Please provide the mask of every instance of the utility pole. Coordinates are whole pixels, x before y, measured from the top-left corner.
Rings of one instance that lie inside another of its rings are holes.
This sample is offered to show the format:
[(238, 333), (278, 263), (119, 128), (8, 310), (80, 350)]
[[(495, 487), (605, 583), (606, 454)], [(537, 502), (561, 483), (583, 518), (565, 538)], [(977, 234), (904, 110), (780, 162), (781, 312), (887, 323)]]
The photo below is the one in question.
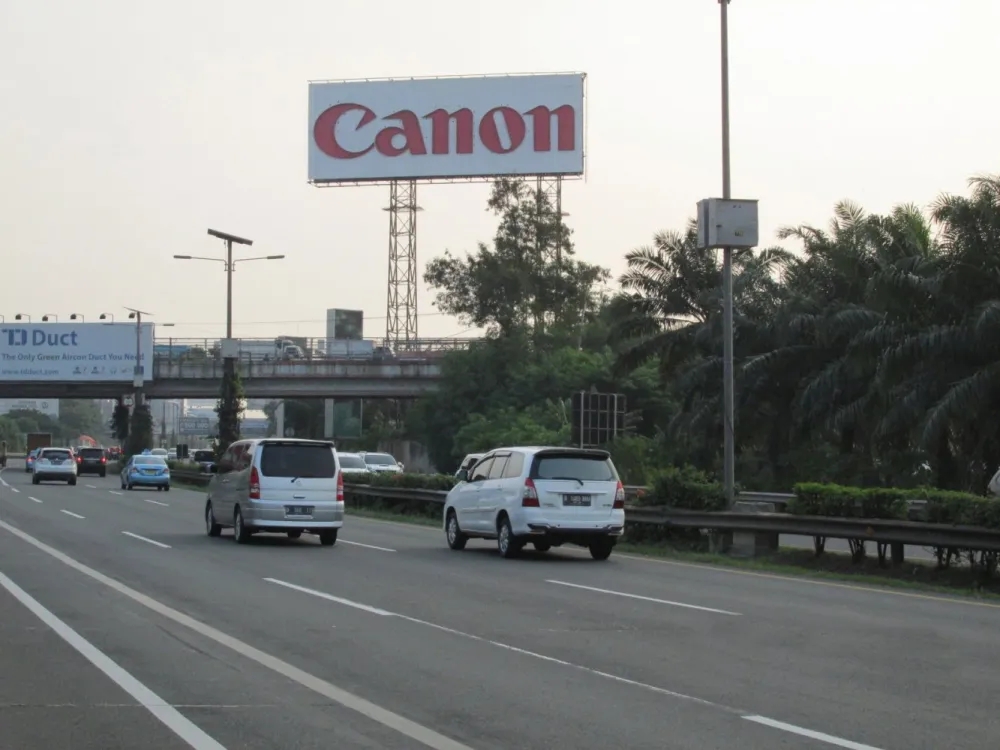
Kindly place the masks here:
[[(724, 403), (724, 488), (727, 505), (731, 509), (735, 501), (735, 413), (733, 351), (734, 347), (733, 312), (732, 246), (723, 247), (723, 335), (724, 349), (723, 353)], [(730, 0), (719, 0), (720, 8), (721, 54), (722, 171), (723, 200), (731, 200), (730, 135), (728, 22), (728, 7)]]

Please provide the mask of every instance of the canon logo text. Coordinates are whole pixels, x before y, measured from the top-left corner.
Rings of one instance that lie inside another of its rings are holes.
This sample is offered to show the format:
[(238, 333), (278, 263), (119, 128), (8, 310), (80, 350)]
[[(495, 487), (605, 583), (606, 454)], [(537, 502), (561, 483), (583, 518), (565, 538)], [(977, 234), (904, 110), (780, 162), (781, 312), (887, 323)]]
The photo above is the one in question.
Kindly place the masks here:
[[(395, 157), (403, 154), (422, 155), (448, 155), (453, 142), (456, 154), (472, 154), (475, 148), (476, 134), (483, 148), (495, 154), (508, 154), (519, 149), (527, 138), (528, 124), (524, 118), (530, 118), (533, 136), (531, 145), (534, 152), (542, 153), (554, 151), (573, 152), (576, 148), (576, 111), (568, 104), (553, 108), (537, 106), (522, 112), (508, 106), (495, 107), (484, 114), (477, 124), (471, 108), (461, 108), (451, 112), (438, 108), (420, 117), (410, 110), (399, 110), (380, 119), (387, 124), (374, 131), (370, 144), (359, 150), (349, 150), (338, 142), (336, 132), (342, 117), (350, 113), (361, 114), (356, 131), (365, 131), (379, 116), (367, 106), (355, 103), (339, 103), (323, 111), (315, 121), (313, 135), (317, 147), (329, 157), (342, 160), (359, 158), (373, 151), (387, 157)], [(430, 123), (430, 138), (428, 144), (421, 124), (422, 120)], [(501, 137), (500, 122), (506, 127), (508, 144)], [(450, 138), (453, 122), (455, 135), (454, 141)]]

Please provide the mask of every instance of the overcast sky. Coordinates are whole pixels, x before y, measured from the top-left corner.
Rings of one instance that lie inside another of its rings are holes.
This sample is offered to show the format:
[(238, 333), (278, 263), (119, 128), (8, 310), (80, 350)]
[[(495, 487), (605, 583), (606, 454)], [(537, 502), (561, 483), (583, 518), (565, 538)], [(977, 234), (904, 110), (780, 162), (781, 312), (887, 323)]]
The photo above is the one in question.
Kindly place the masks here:
[[(719, 7), (716, 0), (508, 0), (502, 4), (464, 0), (387, 0), (370, 4), (340, 0), (175, 0), (5, 0), (0, 5), (0, 155), (0, 255), (4, 262), (0, 316), (121, 312), (123, 304), (150, 310), (179, 337), (219, 336), (223, 328), (226, 292), (221, 265), (172, 260), (173, 253), (216, 255), (224, 248), (204, 234), (210, 226), (254, 239), (252, 254), (286, 253), (286, 261), (246, 264), (235, 276), (236, 336), (325, 335), (326, 308), (364, 309), (367, 337), (384, 336), (388, 238), (387, 187), (313, 188), (306, 181), (307, 89), (308, 80), (518, 72), (582, 71), (588, 73), (587, 180), (565, 185), (564, 203), (580, 257), (621, 273), (623, 254), (665, 228), (681, 228), (699, 198), (720, 194)], [(909, 200), (925, 206), (941, 191), (963, 192), (971, 174), (1000, 171), (996, 153), (1000, 108), (995, 95), (995, 46), (1000, 14), (996, 0), (734, 0), (730, 8), (734, 196), (759, 199), (763, 241), (771, 242), (778, 225), (827, 222), (834, 202), (850, 197), (875, 212)], [(463, 251), (492, 236), (496, 222), (484, 210), (488, 186), (458, 184), (421, 187), (418, 249), (421, 265), (444, 250)], [(431, 293), (420, 284), (420, 337), (459, 335), (463, 325), (434, 311)]]

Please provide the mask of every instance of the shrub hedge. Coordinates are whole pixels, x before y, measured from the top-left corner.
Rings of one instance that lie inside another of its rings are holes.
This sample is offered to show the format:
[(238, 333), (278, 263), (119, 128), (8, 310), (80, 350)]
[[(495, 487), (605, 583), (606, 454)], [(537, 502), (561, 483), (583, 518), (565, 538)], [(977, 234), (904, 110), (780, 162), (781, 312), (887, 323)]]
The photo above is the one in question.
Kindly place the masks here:
[(459, 482), (454, 476), (437, 474), (403, 473), (377, 473), (351, 474), (345, 475), (345, 484), (368, 485), (378, 487), (392, 487), (406, 489), (421, 489), (449, 491)]
[(708, 475), (689, 466), (682, 468), (672, 467), (655, 474), (650, 490), (637, 498), (635, 504), (641, 506), (667, 506), (678, 509), (708, 511), (720, 511), (726, 508), (724, 488), (722, 484), (711, 479)]

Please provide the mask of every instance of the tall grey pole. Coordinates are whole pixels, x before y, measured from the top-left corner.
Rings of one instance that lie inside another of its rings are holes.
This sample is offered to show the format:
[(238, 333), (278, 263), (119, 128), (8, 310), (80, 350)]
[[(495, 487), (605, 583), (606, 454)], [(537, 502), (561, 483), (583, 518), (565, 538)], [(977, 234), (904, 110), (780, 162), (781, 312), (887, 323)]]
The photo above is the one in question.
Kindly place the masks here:
[(232, 240), (226, 240), (227, 250), (227, 259), (226, 263), (227, 281), (227, 300), (226, 323), (226, 335), (227, 339), (232, 339), (232, 279), (233, 269), (232, 246)]
[[(141, 324), (142, 326), (141, 312), (136, 311), (136, 368), (135, 372), (137, 375), (141, 373), (144, 381), (144, 369), (142, 365), (141, 354)], [(134, 408), (138, 408), (142, 400), (141, 386), (136, 388)]]
[[(728, 507), (732, 507), (735, 500), (735, 429), (733, 348), (734, 344), (733, 308), (732, 247), (724, 247), (723, 252), (723, 280), (724, 412), (724, 489)], [(721, 29), (721, 87), (723, 199), (731, 199), (729, 90), (728, 10), (729, 0), (719, 0), (721, 11), (720, 23)]]

